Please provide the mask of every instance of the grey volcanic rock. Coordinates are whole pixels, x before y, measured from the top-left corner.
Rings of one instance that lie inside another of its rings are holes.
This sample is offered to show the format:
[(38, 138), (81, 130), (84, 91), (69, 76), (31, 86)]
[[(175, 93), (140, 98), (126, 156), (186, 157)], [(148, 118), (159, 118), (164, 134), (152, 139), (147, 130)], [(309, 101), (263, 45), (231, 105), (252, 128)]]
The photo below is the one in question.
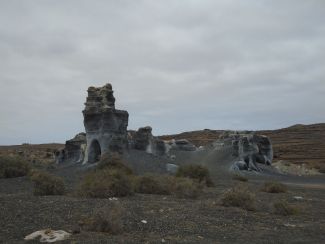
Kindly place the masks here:
[(165, 142), (152, 135), (152, 129), (149, 125), (145, 127), (139, 128), (138, 131), (133, 132), (129, 132), (129, 144), (131, 148), (138, 150), (145, 151), (148, 153), (160, 156), (164, 155), (166, 153), (166, 149)]
[(196, 146), (192, 144), (192, 143), (185, 139), (173, 140), (175, 139), (168, 141), (166, 141), (167, 147), (168, 148), (167, 150), (168, 152), (173, 151), (195, 151), (197, 150)]
[(238, 161), (234, 162), (233, 169), (238, 170), (248, 170), (261, 171), (257, 163), (271, 165), (273, 158), (273, 150), (271, 142), (269, 138), (265, 136), (260, 136), (248, 131), (240, 132), (227, 131), (220, 136), (220, 138), (213, 144), (217, 149), (226, 145), (232, 145), (232, 155), (238, 158)]
[(84, 117), (84, 124), (86, 132), (87, 147), (85, 155), (85, 162), (92, 163), (98, 161), (100, 157), (100, 155), (106, 152), (122, 152), (128, 146), (127, 137), (127, 133), (128, 119), (129, 115), (127, 111), (117, 110), (115, 108), (115, 101), (111, 84), (107, 84), (100, 88), (90, 87), (88, 90), (88, 95), (83, 113)]
[(85, 151), (86, 145), (86, 134), (84, 133), (78, 133), (73, 139), (66, 141), (65, 146), (65, 148), (59, 151), (55, 152), (55, 157), (56, 163), (71, 162), (83, 162), (84, 158)]

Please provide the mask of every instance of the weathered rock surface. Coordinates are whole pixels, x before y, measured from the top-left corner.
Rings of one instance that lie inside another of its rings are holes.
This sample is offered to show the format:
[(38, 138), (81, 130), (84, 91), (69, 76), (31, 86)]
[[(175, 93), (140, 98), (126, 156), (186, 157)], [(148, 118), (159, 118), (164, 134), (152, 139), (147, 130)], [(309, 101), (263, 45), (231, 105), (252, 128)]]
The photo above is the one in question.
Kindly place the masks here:
[(233, 169), (238, 170), (248, 170), (261, 171), (257, 163), (268, 165), (271, 165), (273, 158), (273, 150), (271, 142), (269, 138), (265, 136), (261, 135), (256, 135), (255, 133), (247, 131), (239, 132), (227, 131), (221, 134), (219, 139), (214, 143), (214, 147), (218, 148), (219, 147), (227, 146), (231, 145), (233, 155), (239, 159), (233, 164)]
[(82, 162), (84, 161), (84, 157), (86, 145), (86, 134), (84, 133), (78, 133), (73, 139), (66, 141), (64, 149), (57, 151), (56, 151), (55, 155), (56, 163), (71, 162)]
[(148, 153), (161, 156), (165, 154), (166, 153), (166, 149), (165, 142), (156, 137), (155, 138), (152, 134), (152, 129), (150, 126), (139, 128), (138, 131), (133, 132), (129, 134), (129, 142), (130, 148), (132, 148), (138, 150), (145, 151)]
[(84, 117), (84, 124), (86, 132), (87, 147), (84, 162), (92, 163), (98, 161), (102, 153), (109, 152), (121, 152), (128, 146), (127, 137), (127, 133), (128, 119), (129, 115), (127, 111), (119, 110), (115, 110), (115, 101), (111, 84), (107, 84), (104, 86), (99, 88), (91, 87), (88, 90), (88, 95), (83, 113)]

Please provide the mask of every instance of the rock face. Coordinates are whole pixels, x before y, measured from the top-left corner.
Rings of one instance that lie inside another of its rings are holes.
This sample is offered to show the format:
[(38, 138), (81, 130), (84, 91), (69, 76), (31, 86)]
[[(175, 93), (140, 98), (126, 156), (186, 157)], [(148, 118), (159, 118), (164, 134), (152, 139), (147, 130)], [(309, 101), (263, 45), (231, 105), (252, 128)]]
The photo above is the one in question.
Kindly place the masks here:
[(132, 148), (138, 150), (145, 151), (148, 153), (160, 156), (165, 154), (166, 153), (166, 149), (165, 142), (152, 135), (152, 129), (149, 125), (145, 127), (139, 128), (138, 131), (134, 132), (131, 135), (129, 132), (129, 140), (130, 148)]
[(89, 87), (87, 100), (85, 104), (85, 109), (83, 110), (84, 120), (84, 124), (86, 132), (86, 137), (87, 145), (84, 163), (93, 163), (99, 160), (102, 153), (109, 152), (121, 152), (128, 146), (127, 137), (127, 133), (128, 119), (129, 115), (127, 111), (117, 110), (115, 108), (115, 101), (111, 84), (107, 84), (101, 88)]
[(271, 142), (269, 138), (265, 136), (257, 135), (255, 133), (246, 131), (242, 132), (237, 132), (227, 131), (221, 135), (220, 138), (214, 145), (217, 146), (231, 145), (232, 151), (233, 156), (237, 157), (238, 159), (233, 166), (233, 169), (238, 170), (248, 170), (261, 171), (257, 163), (268, 165), (271, 165), (273, 158), (273, 150)]
[(65, 148), (59, 151), (55, 152), (55, 155), (56, 163), (62, 163), (66, 161), (73, 162), (77, 162), (79, 163), (84, 161), (84, 157), (86, 145), (86, 134), (84, 133), (78, 133), (73, 139), (66, 141), (65, 146)]

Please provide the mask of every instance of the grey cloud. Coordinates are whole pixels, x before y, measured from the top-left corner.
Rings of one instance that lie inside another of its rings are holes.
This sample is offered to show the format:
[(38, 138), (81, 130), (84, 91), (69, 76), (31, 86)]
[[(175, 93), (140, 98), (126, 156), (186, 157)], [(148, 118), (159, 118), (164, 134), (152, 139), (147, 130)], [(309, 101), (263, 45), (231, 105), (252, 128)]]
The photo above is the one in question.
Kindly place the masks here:
[(247, 1), (234, 0), (208, 1), (169, 0), (159, 1), (142, 0), (138, 1), (75, 1), (18, 1), (0, 1), (0, 136), (0, 144), (31, 142), (35, 143), (56, 141), (62, 142), (83, 129), (81, 113), (88, 85), (100, 86), (110, 80), (113, 84), (118, 107), (130, 111), (130, 130), (145, 125), (152, 125), (156, 134), (163, 134), (203, 128), (220, 129), (259, 129), (278, 128), (297, 123), (324, 122), (325, 62), (325, 5), (323, 0)]

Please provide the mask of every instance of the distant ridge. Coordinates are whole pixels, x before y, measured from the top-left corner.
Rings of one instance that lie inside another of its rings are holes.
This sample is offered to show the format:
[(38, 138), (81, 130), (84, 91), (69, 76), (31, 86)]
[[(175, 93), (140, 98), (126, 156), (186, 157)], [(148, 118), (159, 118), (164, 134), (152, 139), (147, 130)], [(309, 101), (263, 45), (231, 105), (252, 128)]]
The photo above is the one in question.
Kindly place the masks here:
[[(257, 131), (258, 134), (263, 134), (270, 137), (274, 147), (275, 160), (287, 160), (293, 163), (319, 164), (320, 163), (325, 164), (325, 123), (319, 123), (308, 125), (298, 124), (285, 128), (274, 130), (265, 130)], [(163, 139), (187, 139), (196, 145), (206, 145), (216, 140), (223, 131), (224, 130), (212, 130), (206, 129), (204, 130), (185, 132), (174, 135), (165, 135), (160, 137)]]

